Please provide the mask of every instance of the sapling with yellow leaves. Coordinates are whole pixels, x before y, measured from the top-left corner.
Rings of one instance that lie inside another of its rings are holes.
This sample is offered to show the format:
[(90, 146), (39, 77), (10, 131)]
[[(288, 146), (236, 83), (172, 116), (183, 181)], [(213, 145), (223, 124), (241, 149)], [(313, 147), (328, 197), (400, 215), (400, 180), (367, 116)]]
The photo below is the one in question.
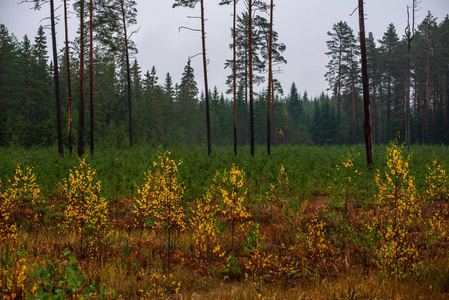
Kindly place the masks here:
[(230, 227), (231, 235), (231, 249), (237, 232), (240, 228), (240, 233), (245, 234), (246, 229), (238, 225), (249, 218), (251, 215), (244, 204), (245, 199), (247, 195), (247, 188), (245, 184), (245, 173), (233, 164), (230, 171), (225, 170), (221, 173), (217, 171), (210, 188), (212, 195), (220, 200), (220, 204), (219, 213), (223, 221)]
[(15, 171), (14, 180), (9, 180), (8, 184), (9, 188), (4, 193), (0, 194), (0, 198), (2, 199), (2, 206), (6, 206), (5, 210), (9, 210), (9, 218), (19, 226), (24, 226), (28, 227), (37, 225), (40, 214), (36, 211), (36, 207), (40, 206), (44, 201), (41, 195), (40, 189), (36, 181), (36, 177), (32, 167), (26, 167), (24, 170), (18, 165)]
[(449, 237), (449, 223), (445, 220), (447, 213), (444, 209), (445, 202), (447, 202), (448, 196), (448, 177), (444, 168), (438, 163), (436, 158), (434, 157), (431, 164), (427, 166), (426, 183), (426, 197), (431, 204), (438, 203), (438, 207), (437, 211), (433, 211), (432, 215), (426, 219), (427, 227), (426, 237), (428, 243), (445, 240)]
[(413, 235), (411, 230), (418, 225), (421, 216), (421, 212), (417, 202), (416, 191), (414, 183), (414, 177), (410, 174), (409, 165), (409, 160), (410, 156), (404, 159), (402, 153), (403, 147), (399, 147), (396, 141), (387, 148), (387, 170), (383, 176), (379, 170), (376, 177), (376, 182), (378, 189), (376, 200), (376, 213), (373, 218), (373, 223), (369, 230), (378, 233), (381, 239), (376, 252), (376, 264), (382, 269), (389, 271), (392, 275), (400, 277), (405, 277), (411, 274), (415, 270), (419, 255)]
[(169, 258), (173, 235), (173, 231), (181, 231), (186, 228), (183, 201), (184, 192), (185, 188), (179, 178), (178, 172), (178, 168), (182, 163), (182, 161), (176, 161), (171, 158), (171, 153), (168, 151), (158, 157), (158, 161), (153, 162), (153, 169), (149, 170), (146, 176), (146, 181), (142, 187), (138, 188), (138, 192), (137, 196), (134, 200), (133, 211), (135, 214), (135, 220), (138, 226), (142, 228), (150, 228), (154, 230), (161, 230), (167, 235), (167, 240), (168, 262)]
[(192, 215), (190, 219), (190, 226), (192, 229), (192, 236), (194, 243), (194, 250), (195, 258), (200, 261), (202, 267), (206, 267), (211, 260), (218, 258), (224, 257), (225, 251), (221, 249), (220, 241), (219, 237), (220, 233), (219, 228), (219, 220), (217, 214), (218, 206), (212, 202), (212, 196), (209, 191), (202, 199), (198, 200), (195, 207), (192, 211)]
[(79, 237), (81, 254), (83, 257), (84, 242), (86, 241), (91, 254), (99, 254), (101, 260), (102, 248), (110, 235), (108, 217), (108, 204), (104, 198), (100, 196), (101, 188), (101, 182), (95, 180), (95, 176), (96, 172), (81, 158), (77, 167), (70, 171), (68, 180), (65, 179), (61, 187), (66, 200), (66, 208), (64, 212), (65, 221), (63, 225), (65, 230), (73, 230)]

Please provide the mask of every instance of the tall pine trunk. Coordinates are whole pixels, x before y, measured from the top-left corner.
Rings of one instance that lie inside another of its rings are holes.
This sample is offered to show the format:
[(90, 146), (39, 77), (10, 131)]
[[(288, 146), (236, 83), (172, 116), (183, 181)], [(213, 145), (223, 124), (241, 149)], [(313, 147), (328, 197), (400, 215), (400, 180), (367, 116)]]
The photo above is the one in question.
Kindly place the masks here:
[(236, 22), (237, 4), (237, 0), (234, 0), (234, 4), (233, 25), (233, 96), (234, 100), (233, 105), (234, 129), (234, 154), (237, 155), (237, 101), (237, 77), (236, 73), (237, 69), (236, 60)]
[(342, 65), (341, 67), (342, 61), (342, 49), (341, 40), (340, 43), (339, 59), (338, 66), (338, 73), (337, 92), (337, 123), (336, 142), (338, 146), (340, 143), (340, 115), (341, 91), (341, 85), (342, 69), (341, 71)]
[(254, 137), (255, 139), (254, 116), (254, 106), (253, 83), (253, 63), (252, 58), (253, 60), (252, 53), (253, 46), (252, 35), (252, 0), (248, 0), (248, 15), (249, 21), (248, 27), (249, 45), (249, 49), (248, 53), (249, 57), (249, 84), (250, 106), (250, 151), (252, 156), (254, 156), (254, 150), (255, 144)]
[(93, 154), (94, 150), (94, 86), (93, 55), (93, 0), (90, 0), (90, 12), (89, 10), (90, 16), (89, 22), (90, 28), (90, 58), (89, 56), (90, 64), (90, 82), (89, 80), (90, 86), (90, 153)]
[(69, 106), (68, 119), (68, 138), (69, 154), (72, 154), (73, 149), (72, 132), (72, 93), (71, 82), (70, 61), (69, 50), (68, 31), (67, 8), (67, 0), (64, 0), (64, 12), (65, 34), (65, 43), (66, 65), (67, 74), (68, 88), (68, 102)]
[(132, 114), (132, 104), (131, 83), (130, 66), (129, 57), (128, 40), (126, 24), (125, 13), (124, 4), (124, 0), (121, 0), (122, 21), (123, 25), (124, 34), (125, 50), (126, 65), (127, 77), (127, 83), (128, 99), (129, 121), (129, 137), (130, 145), (132, 148), (133, 144), (133, 135)]
[[(202, 40), (203, 62), (204, 81), (205, 87), (206, 112), (207, 134), (207, 136), (208, 156), (210, 156), (211, 152), (211, 140), (210, 119), (210, 115), (209, 92), (208, 86), (207, 67), (207, 58), (206, 54), (205, 33), (205, 28), (204, 5), (204, 0), (201, 0), (201, 26)], [(235, 52), (235, 47), (234, 50)]]
[[(391, 142), (390, 141), (390, 127), (391, 107), (391, 62), (389, 62), (388, 65), (388, 78), (387, 97), (387, 102), (386, 121), (386, 131), (387, 143)], [(391, 60), (391, 54), (389, 54), (390, 58)]]
[(445, 123), (444, 130), (444, 134), (446, 145), (448, 145), (449, 143), (448, 139), (449, 133), (449, 125), (448, 121), (449, 109), (448, 105), (449, 99), (449, 65), (448, 63), (446, 74), (446, 91), (444, 99), (444, 125)]
[(271, 142), (270, 138), (271, 136), (270, 132), (271, 128), (271, 107), (272, 85), (273, 80), (272, 63), (272, 46), (273, 24), (273, 0), (271, 0), (270, 9), (270, 27), (269, 31), (268, 54), (268, 63), (269, 67), (268, 72), (269, 80), (268, 78), (268, 83), (267, 106), (267, 154), (270, 155), (271, 151)]
[(56, 40), (55, 18), (54, 11), (54, 0), (50, 0), (51, 20), (52, 47), (53, 48), (54, 74), (55, 93), (57, 120), (57, 124), (58, 146), (58, 151), (60, 156), (64, 156), (62, 129), (61, 103), (60, 98), (59, 76), (58, 59)]
[(410, 124), (410, 75), (410, 60), (411, 42), (413, 38), (408, 37), (407, 40), (407, 53), (406, 60), (407, 58), (406, 65), (406, 104), (405, 119), (406, 141), (408, 151), (410, 151), (410, 146), (411, 142), (410, 140), (411, 136), (410, 129), (411, 131)]
[(362, 71), (363, 99), (364, 105), (364, 114), (365, 118), (364, 122), (365, 136), (365, 141), (367, 161), (368, 166), (371, 166), (373, 163), (373, 150), (372, 137), (371, 126), (370, 107), (369, 84), (366, 47), (365, 34), (364, 17), (363, 0), (358, 0), (359, 6), (359, 16), (360, 38), (361, 51)]
[(428, 114), (429, 106), (429, 97), (430, 97), (429, 93), (430, 81), (429, 83), (430, 69), (430, 47), (429, 45), (430, 41), (428, 41), (427, 49), (427, 53), (426, 74), (426, 97), (424, 109), (424, 134), (425, 144), (429, 144), (429, 135), (428, 124), (429, 118)]
[(79, 118), (78, 141), (78, 156), (81, 157), (84, 155), (85, 151), (84, 128), (85, 124), (84, 91), (84, 0), (80, 0), (80, 48), (79, 85)]
[(0, 119), (2, 116), (2, 107), (3, 89), (2, 73), (3, 71), (3, 46), (2, 44), (0, 55)]

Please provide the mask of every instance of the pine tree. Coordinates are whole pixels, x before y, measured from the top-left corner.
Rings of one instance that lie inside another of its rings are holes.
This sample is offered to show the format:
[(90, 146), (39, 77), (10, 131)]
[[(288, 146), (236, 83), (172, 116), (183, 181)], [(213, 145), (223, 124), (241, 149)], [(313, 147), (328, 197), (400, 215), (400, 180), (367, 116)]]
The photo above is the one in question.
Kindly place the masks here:
[(391, 141), (390, 140), (391, 124), (391, 100), (392, 78), (392, 69), (394, 68), (396, 61), (397, 50), (399, 38), (396, 32), (395, 26), (391, 23), (382, 38), (379, 42), (381, 45), (380, 50), (384, 59), (383, 59), (385, 66), (385, 72), (388, 80), (387, 87), (387, 101), (386, 105), (387, 109), (386, 114), (386, 134), (387, 142)]
[(175, 0), (173, 7), (179, 6), (184, 7), (194, 8), (199, 1), (201, 8), (201, 23), (202, 47), (203, 67), (205, 96), (206, 112), (207, 141), (208, 153), (209, 157), (211, 153), (211, 142), (210, 119), (210, 109), (208, 81), (207, 70), (206, 40), (205, 19), (204, 4), (204, 0)]
[(329, 70), (325, 75), (326, 79), (329, 83), (330, 87), (333, 91), (337, 101), (337, 118), (336, 139), (336, 143), (340, 145), (341, 131), (340, 133), (341, 105), (341, 97), (343, 81), (348, 75), (347, 69), (350, 67), (345, 64), (344, 57), (351, 57), (350, 53), (354, 38), (353, 31), (346, 22), (341, 21), (335, 24), (334, 23), (332, 30), (327, 33), (332, 39), (326, 42), (329, 51), (325, 53), (331, 58), (327, 66), (326, 66)]

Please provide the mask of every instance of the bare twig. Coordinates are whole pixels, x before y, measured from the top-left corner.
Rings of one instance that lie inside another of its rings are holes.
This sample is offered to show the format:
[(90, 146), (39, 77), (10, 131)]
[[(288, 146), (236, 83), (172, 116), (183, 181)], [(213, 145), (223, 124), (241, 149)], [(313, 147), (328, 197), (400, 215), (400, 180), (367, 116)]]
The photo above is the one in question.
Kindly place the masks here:
[(179, 33), (181, 30), (181, 29), (185, 29), (197, 32), (201, 32), (201, 30), (199, 29), (195, 29), (188, 27), (184, 26), (180, 26), (178, 30)]

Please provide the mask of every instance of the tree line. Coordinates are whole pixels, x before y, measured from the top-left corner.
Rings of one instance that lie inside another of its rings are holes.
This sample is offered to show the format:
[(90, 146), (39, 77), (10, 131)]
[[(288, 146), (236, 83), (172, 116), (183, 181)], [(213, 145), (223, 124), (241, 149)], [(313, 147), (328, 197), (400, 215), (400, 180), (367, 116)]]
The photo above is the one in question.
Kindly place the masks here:
[[(243, 1), (244, 10), (237, 14), (237, 1), (220, 1), (222, 5), (234, 4), (234, 20), (231, 32), (233, 55), (223, 66), (231, 71), (226, 82), (229, 88), (224, 94), (215, 87), (200, 92), (188, 55), (180, 83), (174, 83), (169, 72), (160, 79), (155, 68), (143, 72), (137, 60), (131, 58), (138, 48), (132, 41), (132, 26), (136, 25), (136, 2), (131, 0), (97, 1), (73, 1), (72, 10), (76, 12), (80, 22), (77, 36), (69, 41), (66, 18), (68, 3), (64, 0), (65, 40), (63, 51), (55, 51), (57, 59), (49, 60), (47, 40), (43, 26), (39, 27), (33, 43), (26, 35), (21, 41), (0, 24), (0, 146), (18, 145), (29, 147), (37, 145), (51, 145), (59, 141), (72, 152), (73, 145), (77, 145), (80, 157), (85, 151), (85, 131), (90, 133), (88, 144), (92, 153), (96, 143), (106, 146), (125, 146), (134, 144), (169, 145), (208, 145), (209, 155), (212, 145), (221, 146), (233, 145), (237, 155), (237, 145), (250, 145), (253, 154), (255, 144), (269, 145), (288, 144), (320, 145), (333, 144), (355, 144), (363, 142), (363, 109), (360, 49), (353, 31), (344, 21), (336, 23), (328, 33), (328, 71), (325, 76), (329, 83), (329, 95), (325, 93), (311, 98), (306, 91), (300, 93), (295, 83), (291, 85), (289, 92), (285, 94), (272, 65), (288, 63), (282, 55), (287, 46), (279, 41), (279, 35), (273, 28), (274, 5), (259, 1)], [(448, 134), (449, 28), (448, 16), (439, 23), (429, 12), (423, 22), (418, 25), (412, 39), (409, 30), (401, 39), (392, 23), (379, 41), (370, 32), (366, 40), (371, 104), (371, 118), (374, 143), (387, 143), (399, 133), (401, 139), (406, 140), (409, 121), (410, 143), (448, 143)], [(204, 69), (204, 83), (207, 88), (207, 66), (203, 1), (176, 1), (174, 5), (194, 8), (197, 3), (201, 4), (201, 26)], [(48, 4), (43, 1), (33, 0), (38, 9)], [(256, 93), (254, 86), (259, 86), (260, 92)], [(408, 98), (412, 106), (407, 111)]]

